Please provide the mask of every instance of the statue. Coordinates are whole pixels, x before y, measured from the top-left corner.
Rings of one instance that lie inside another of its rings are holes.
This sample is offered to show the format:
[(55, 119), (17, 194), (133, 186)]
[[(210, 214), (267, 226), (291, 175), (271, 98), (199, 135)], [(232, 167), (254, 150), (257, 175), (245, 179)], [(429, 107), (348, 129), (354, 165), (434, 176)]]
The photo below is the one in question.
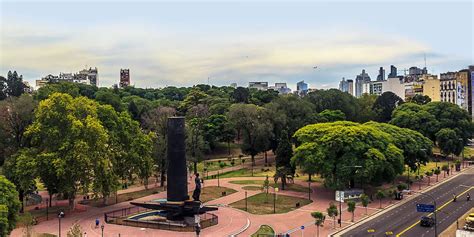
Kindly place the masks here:
[(194, 189), (193, 194), (192, 196), (195, 202), (196, 201), (200, 201), (201, 187), (201, 179), (199, 177), (199, 173), (196, 173), (195, 182), (195, 191)]

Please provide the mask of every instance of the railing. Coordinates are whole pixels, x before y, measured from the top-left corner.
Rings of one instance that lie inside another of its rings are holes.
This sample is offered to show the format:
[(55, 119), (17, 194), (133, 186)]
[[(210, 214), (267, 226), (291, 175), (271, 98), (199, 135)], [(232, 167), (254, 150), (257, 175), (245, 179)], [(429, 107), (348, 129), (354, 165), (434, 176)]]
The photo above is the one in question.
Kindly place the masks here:
[[(129, 219), (130, 215), (138, 214), (143, 213), (155, 210), (135, 206), (133, 207), (125, 208), (104, 213), (104, 219), (106, 223), (138, 227), (145, 228), (149, 228), (169, 230), (174, 231), (194, 231), (194, 226), (188, 224), (184, 221), (162, 222), (141, 220), (137, 220)], [(206, 228), (218, 224), (218, 217), (215, 215), (210, 213), (200, 214), (201, 228)]]

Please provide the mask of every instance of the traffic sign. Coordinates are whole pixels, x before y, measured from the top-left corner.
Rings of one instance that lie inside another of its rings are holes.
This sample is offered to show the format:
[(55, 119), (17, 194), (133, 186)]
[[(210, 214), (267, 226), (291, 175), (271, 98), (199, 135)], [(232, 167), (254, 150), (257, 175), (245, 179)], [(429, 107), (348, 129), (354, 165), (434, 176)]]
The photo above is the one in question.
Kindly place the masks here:
[(435, 210), (435, 209), (434, 205), (426, 204), (418, 204), (416, 205), (417, 211), (418, 212), (434, 212)]
[(300, 228), (302, 229), (300, 230), (304, 230), (305, 228), (305, 226), (303, 224)]

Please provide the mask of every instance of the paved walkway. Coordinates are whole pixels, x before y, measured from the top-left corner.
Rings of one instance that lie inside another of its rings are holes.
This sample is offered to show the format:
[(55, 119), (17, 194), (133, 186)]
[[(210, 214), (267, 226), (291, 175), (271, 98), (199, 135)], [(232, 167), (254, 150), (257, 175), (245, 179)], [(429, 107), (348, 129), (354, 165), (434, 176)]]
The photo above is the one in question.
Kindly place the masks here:
[[(258, 229), (260, 225), (266, 224), (272, 226), (277, 233), (283, 233), (294, 229), (293, 235), (301, 236), (300, 226), (305, 225), (304, 235), (309, 236), (316, 236), (316, 230), (310, 212), (317, 211), (325, 212), (330, 202), (334, 202), (334, 192), (325, 188), (319, 183), (313, 183), (311, 198), (313, 202), (296, 210), (283, 214), (261, 215), (256, 215), (228, 207), (221, 207), (215, 212), (219, 217), (219, 224), (205, 229), (201, 232), (201, 236), (225, 236), (237, 233), (243, 230), (242, 236), (248, 236), (254, 233)], [(131, 206), (128, 202), (121, 203), (102, 208), (89, 207), (86, 212), (78, 213), (73, 216), (66, 216), (62, 221), (62, 235), (65, 236), (68, 229), (76, 222), (80, 224), (89, 237), (96, 236), (101, 236), (101, 230), (94, 227), (94, 222), (96, 218), (100, 218), (102, 225), (103, 221), (103, 213), (109, 211)], [(151, 229), (139, 228), (109, 224), (105, 224), (104, 232), (104, 236), (125, 236), (195, 236), (195, 233), (183, 233)], [(217, 204), (226, 205), (245, 198), (245, 191), (241, 187), (249, 185), (241, 185), (229, 183), (234, 180), (263, 180), (263, 177), (238, 177), (234, 178), (220, 179), (220, 185), (235, 189), (237, 192), (227, 196), (208, 202), (208, 206)], [(58, 219), (43, 222), (34, 227), (35, 232), (40, 233), (44, 232), (54, 234), (58, 234)], [(320, 229), (320, 236), (326, 236), (336, 230), (333, 227), (333, 220), (328, 218)], [(343, 213), (342, 217), (343, 221), (343, 227), (348, 226), (351, 222), (351, 214), (346, 211), (346, 205), (342, 204)], [(365, 208), (357, 206), (354, 216), (355, 222), (367, 216)], [(153, 199), (166, 197), (166, 191), (161, 193), (141, 198), (133, 201), (148, 201)], [(379, 211), (379, 201), (375, 200), (374, 202), (370, 203), (367, 212), (369, 215)], [(279, 191), (279, 194), (307, 198), (307, 193), (288, 191)], [(205, 186), (217, 186), (217, 180), (206, 180)], [(382, 200), (382, 206), (386, 207), (396, 202), (387, 199)], [(11, 236), (22, 236), (22, 230), (20, 229), (15, 229)], [(301, 180), (295, 180), (295, 183), (306, 187), (308, 183)], [(426, 178), (421, 183), (421, 189), (428, 187)], [(261, 191), (247, 191), (248, 196), (255, 195)], [(412, 187), (414, 190), (418, 190), (419, 183), (415, 182)], [(195, 185), (191, 182), (189, 185), (189, 190), (193, 190)], [(431, 184), (435, 183), (436, 178), (431, 176)], [(444, 179), (442, 173), (439, 177), (440, 182)], [(250, 224), (247, 229), (248, 222)]]

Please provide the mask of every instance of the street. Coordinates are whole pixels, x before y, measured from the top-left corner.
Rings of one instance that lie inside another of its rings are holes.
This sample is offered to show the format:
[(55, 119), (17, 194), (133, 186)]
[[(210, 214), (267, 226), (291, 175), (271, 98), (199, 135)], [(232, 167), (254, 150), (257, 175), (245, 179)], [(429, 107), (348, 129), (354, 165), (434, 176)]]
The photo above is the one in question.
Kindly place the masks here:
[[(428, 195), (419, 195), (419, 196), (365, 223), (342, 235), (347, 237), (370, 236), (399, 236), (414, 237), (435, 236), (435, 227), (420, 227), (420, 218), (425, 215), (430, 216), (435, 216), (431, 213), (416, 212), (416, 204), (433, 204), (433, 200)], [(439, 234), (466, 212), (474, 206), (474, 201), (467, 201), (466, 196), (468, 192), (474, 195), (474, 170), (471, 169), (427, 192), (427, 194), (435, 198), (437, 206), (437, 215), (438, 223), (437, 230)], [(453, 194), (457, 195), (457, 201), (453, 203)]]

